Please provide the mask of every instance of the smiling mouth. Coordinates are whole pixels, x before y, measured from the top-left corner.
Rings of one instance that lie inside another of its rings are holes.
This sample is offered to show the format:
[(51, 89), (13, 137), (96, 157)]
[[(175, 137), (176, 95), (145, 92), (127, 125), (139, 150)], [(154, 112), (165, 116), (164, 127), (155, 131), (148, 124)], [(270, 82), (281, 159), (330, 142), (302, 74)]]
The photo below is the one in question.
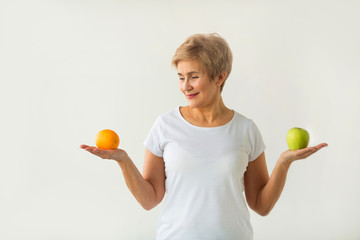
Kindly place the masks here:
[(195, 96), (199, 94), (200, 93), (195, 93), (197, 94), (190, 94), (185, 96), (189, 99), (191, 99), (195, 97)]

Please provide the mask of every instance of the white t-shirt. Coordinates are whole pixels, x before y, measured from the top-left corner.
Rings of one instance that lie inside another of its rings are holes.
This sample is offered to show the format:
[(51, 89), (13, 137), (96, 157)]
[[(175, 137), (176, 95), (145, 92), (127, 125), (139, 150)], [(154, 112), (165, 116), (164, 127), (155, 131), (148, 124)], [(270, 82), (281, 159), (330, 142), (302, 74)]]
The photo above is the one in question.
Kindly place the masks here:
[(144, 143), (145, 147), (149, 149), (152, 153), (164, 159), (166, 179), (165, 185), (166, 189), (165, 202), (158, 220), (156, 240), (246, 240), (254, 238), (247, 206), (243, 193), (244, 187), (244, 173), (249, 162), (254, 160), (264, 151), (265, 146), (259, 130), (252, 120), (248, 119), (235, 111), (232, 120), (224, 125), (216, 127), (199, 127), (191, 124), (182, 117), (180, 109), (177, 108), (158, 117)]

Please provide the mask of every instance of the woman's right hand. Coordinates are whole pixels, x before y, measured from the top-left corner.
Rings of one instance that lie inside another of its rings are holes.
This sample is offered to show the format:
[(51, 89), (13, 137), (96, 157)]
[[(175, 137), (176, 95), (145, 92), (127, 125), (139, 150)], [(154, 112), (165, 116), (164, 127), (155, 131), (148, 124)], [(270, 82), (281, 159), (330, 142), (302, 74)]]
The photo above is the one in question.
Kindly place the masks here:
[(126, 160), (129, 158), (127, 154), (124, 150), (121, 149), (107, 150), (100, 149), (96, 147), (92, 146), (84, 145), (84, 144), (79, 147), (103, 159), (111, 159), (116, 161), (119, 163), (122, 161)]

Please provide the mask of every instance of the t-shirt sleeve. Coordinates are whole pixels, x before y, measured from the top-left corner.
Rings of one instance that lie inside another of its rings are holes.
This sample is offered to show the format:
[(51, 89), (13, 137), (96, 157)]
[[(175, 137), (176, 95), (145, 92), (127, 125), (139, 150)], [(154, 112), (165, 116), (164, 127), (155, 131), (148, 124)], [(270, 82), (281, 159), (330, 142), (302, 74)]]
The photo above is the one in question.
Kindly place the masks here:
[(145, 147), (149, 150), (155, 155), (159, 157), (163, 157), (163, 153), (162, 140), (161, 142), (163, 131), (163, 127), (161, 123), (161, 119), (162, 118), (158, 117), (152, 127), (147, 137), (144, 142)]
[(256, 160), (265, 149), (266, 147), (263, 140), (262, 136), (257, 126), (253, 121), (254, 120), (250, 120), (250, 133), (249, 131), (250, 143), (251, 147), (249, 155), (249, 160), (250, 162)]

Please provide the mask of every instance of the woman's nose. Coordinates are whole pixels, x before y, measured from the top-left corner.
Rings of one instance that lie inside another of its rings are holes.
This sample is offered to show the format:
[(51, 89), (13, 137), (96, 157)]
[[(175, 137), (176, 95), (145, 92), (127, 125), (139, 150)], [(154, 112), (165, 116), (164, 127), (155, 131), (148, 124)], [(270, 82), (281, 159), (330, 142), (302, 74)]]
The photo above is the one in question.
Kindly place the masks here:
[(183, 89), (184, 91), (188, 91), (192, 89), (192, 87), (189, 80), (187, 79), (185, 79), (184, 82)]

